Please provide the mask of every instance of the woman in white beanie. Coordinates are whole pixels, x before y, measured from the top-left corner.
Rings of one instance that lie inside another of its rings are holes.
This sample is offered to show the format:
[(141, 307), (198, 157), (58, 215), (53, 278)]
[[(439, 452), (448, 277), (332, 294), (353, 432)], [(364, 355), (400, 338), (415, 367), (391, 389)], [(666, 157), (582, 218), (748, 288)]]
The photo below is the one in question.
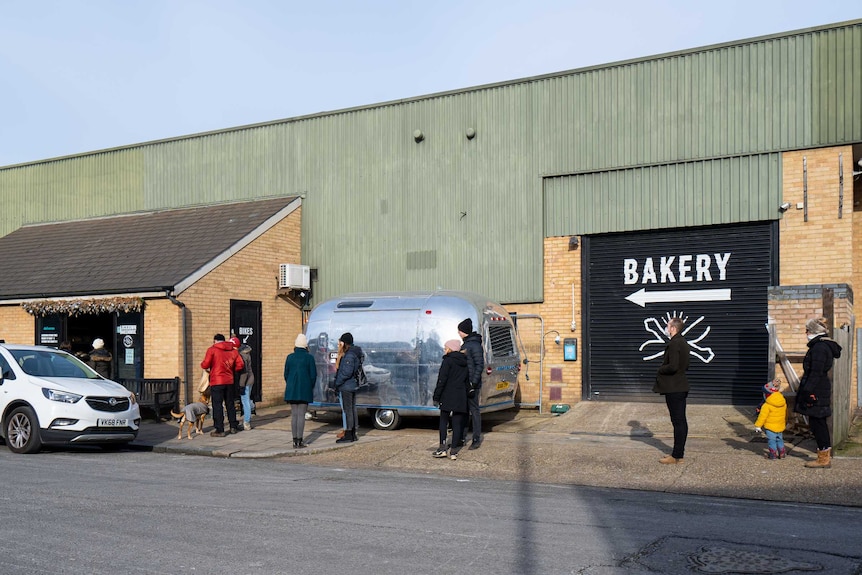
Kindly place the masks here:
[(307, 447), (303, 440), (305, 417), (309, 403), (313, 401), (313, 391), (317, 376), (316, 364), (313, 357), (308, 351), (308, 346), (306, 336), (300, 332), (296, 339), (293, 353), (289, 354), (286, 359), (284, 369), (285, 388), (284, 401), (291, 405), (291, 424), (294, 448), (303, 448)]
[(96, 338), (93, 342), (93, 349), (89, 354), (89, 363), (93, 369), (103, 377), (107, 379), (111, 379), (111, 368), (112, 354), (105, 347), (104, 339)]

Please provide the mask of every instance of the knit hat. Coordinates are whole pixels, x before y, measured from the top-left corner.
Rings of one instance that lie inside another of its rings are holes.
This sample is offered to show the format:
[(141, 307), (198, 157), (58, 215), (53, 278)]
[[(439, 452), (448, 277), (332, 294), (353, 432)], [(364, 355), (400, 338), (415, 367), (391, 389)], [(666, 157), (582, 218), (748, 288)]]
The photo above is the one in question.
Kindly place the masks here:
[(96, 338), (93, 342), (93, 345), (92, 343), (94, 349), (100, 349), (104, 347), (104, 340), (100, 338)]
[(297, 337), (295, 341), (295, 347), (300, 348), (307, 348), (308, 346), (307, 338), (304, 334), (300, 333)]
[(473, 328), (472, 321), (469, 317), (458, 324), (457, 328), (459, 332), (469, 334), (473, 332)]
[(354, 342), (353, 335), (349, 332), (344, 332), (346, 333), (342, 334), (338, 341), (340, 341), (347, 345), (352, 346)]
[(807, 320), (806, 327), (806, 331), (813, 334), (824, 334), (828, 331), (826, 326), (821, 319), (814, 318)]
[(780, 385), (778, 381), (774, 380), (765, 384), (763, 388), (764, 395), (769, 395), (776, 392), (780, 391)]
[(461, 348), (461, 344), (460, 340), (454, 339), (447, 341), (444, 345), (444, 347), (454, 352), (458, 352)]
[(241, 343), (238, 337), (234, 336), (235, 337), (231, 337), (229, 341), (233, 345), (234, 349), (238, 349), (241, 344)]

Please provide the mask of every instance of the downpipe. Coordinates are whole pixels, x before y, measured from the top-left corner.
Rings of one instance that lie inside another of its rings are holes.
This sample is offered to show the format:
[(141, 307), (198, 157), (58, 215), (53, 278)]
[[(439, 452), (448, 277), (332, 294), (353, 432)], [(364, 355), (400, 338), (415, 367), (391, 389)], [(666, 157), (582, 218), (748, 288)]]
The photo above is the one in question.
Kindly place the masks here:
[(182, 350), (183, 348), (183, 367), (185, 404), (191, 403), (189, 387), (190, 377), (188, 361), (187, 334), (187, 310), (186, 306), (172, 295), (171, 290), (166, 288), (165, 293), (166, 297), (175, 305), (180, 308), (181, 312)]

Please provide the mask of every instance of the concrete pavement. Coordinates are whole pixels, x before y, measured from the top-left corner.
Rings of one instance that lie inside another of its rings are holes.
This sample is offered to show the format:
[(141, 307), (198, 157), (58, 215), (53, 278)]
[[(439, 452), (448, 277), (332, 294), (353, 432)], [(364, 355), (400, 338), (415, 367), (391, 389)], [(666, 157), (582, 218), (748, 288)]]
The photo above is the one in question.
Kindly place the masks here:
[(310, 447), (296, 451), (292, 446), (289, 406), (258, 409), (253, 429), (221, 438), (210, 437), (211, 424), (200, 437), (177, 439), (177, 423), (145, 421), (133, 447), (156, 452), (238, 458), (282, 458), (285, 462), (447, 475), (467, 479), (495, 479), (609, 487), (770, 500), (862, 506), (862, 458), (837, 456), (831, 469), (808, 469), (802, 464), (813, 457), (814, 447), (812, 439), (786, 433), (787, 459), (775, 462), (764, 459), (765, 439), (753, 433), (754, 407), (689, 405), (688, 413), (690, 432), (684, 464), (662, 466), (657, 460), (671, 450), (673, 432), (663, 403), (633, 403), (581, 402), (563, 415), (538, 414), (537, 410), (513, 410), (486, 415), (483, 420), (484, 442), (479, 450), (462, 450), (457, 461), (430, 457), (437, 445), (436, 418), (408, 419), (399, 431), (381, 431), (371, 428), (369, 419), (360, 418), (359, 442), (339, 444), (335, 442), (341, 419), (338, 414), (322, 414), (306, 423), (305, 440)]

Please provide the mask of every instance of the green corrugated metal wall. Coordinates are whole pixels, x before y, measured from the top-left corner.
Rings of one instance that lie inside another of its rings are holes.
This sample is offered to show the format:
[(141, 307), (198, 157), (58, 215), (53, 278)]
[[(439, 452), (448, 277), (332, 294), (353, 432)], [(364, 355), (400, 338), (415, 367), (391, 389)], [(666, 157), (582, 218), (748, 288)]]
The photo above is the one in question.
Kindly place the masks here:
[[(542, 300), (542, 239), (547, 236), (775, 219), (780, 189), (780, 151), (862, 141), (862, 19), (853, 22), (472, 89), (152, 143), (0, 170), (0, 188), (7, 207), (0, 219), (0, 233), (7, 233), (26, 223), (224, 201), (303, 193), (303, 261), (320, 271), (315, 300), (348, 291), (444, 288), (475, 290), (507, 303)], [(412, 132), (422, 129), (426, 139), (416, 144)], [(476, 131), (475, 139), (465, 137), (470, 127)]]
[(712, 225), (740, 222), (740, 214), (746, 215), (749, 221), (764, 221), (776, 218), (781, 201), (780, 156), (776, 153), (625, 169), (545, 179), (545, 205), (555, 207), (545, 211), (545, 231), (548, 236), (579, 235), (624, 231)]

